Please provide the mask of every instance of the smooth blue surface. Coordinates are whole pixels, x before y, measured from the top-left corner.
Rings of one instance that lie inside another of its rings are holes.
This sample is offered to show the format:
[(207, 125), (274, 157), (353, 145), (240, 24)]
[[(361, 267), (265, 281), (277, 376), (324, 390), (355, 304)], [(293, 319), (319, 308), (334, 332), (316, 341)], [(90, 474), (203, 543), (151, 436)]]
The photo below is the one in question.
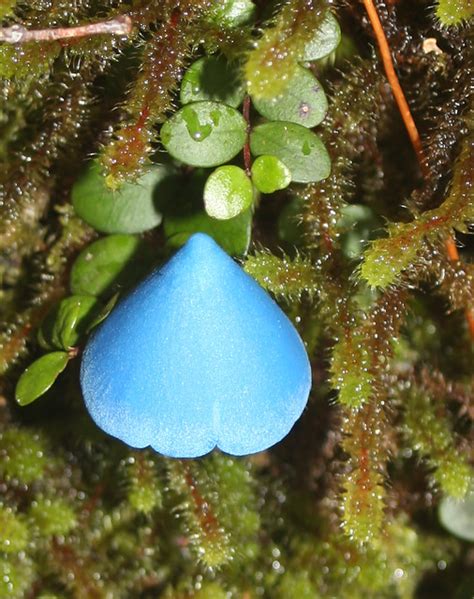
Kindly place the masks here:
[(81, 365), (81, 382), (86, 405), (92, 417), (100, 428), (134, 447), (152, 446), (156, 451), (170, 457), (196, 457), (207, 453), (217, 446), (223, 451), (235, 455), (245, 455), (266, 449), (285, 437), (305, 408), (311, 384), (310, 364), (302, 341), (290, 321), (266, 292), (209, 237), (203, 234), (195, 234), (163, 268), (153, 273), (116, 307), (87, 344)]

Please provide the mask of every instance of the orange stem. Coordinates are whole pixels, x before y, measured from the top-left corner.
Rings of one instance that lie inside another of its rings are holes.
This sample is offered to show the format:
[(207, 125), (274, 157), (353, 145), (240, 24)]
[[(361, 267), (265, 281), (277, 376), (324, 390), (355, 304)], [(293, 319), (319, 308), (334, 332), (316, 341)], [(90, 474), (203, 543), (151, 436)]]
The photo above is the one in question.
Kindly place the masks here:
[(445, 245), (449, 259), (454, 262), (459, 260), (459, 254), (454, 240), (452, 236), (450, 236), (445, 240)]
[(411, 142), (416, 154), (423, 173), (426, 177), (427, 171), (420, 136), (395, 70), (390, 48), (379, 17), (378, 13), (372, 0), (363, 0), (364, 5), (373, 29), (379, 48), (384, 68), (396, 102)]

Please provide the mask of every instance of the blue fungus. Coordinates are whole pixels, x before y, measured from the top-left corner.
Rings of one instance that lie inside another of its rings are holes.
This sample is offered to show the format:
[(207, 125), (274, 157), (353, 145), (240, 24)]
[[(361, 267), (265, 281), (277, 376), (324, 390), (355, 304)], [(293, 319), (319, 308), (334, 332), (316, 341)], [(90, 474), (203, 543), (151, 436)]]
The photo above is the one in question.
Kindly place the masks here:
[(209, 237), (203, 234), (194, 234), (164, 267), (154, 272), (117, 306), (88, 342), (82, 361), (81, 382), (87, 409), (99, 427), (133, 447), (142, 448), (148, 446), (169, 457), (198, 457), (217, 447), (228, 454), (245, 455), (267, 449), (286, 436), (305, 408), (311, 384), (310, 364), (302, 341), (290, 321), (264, 290)]

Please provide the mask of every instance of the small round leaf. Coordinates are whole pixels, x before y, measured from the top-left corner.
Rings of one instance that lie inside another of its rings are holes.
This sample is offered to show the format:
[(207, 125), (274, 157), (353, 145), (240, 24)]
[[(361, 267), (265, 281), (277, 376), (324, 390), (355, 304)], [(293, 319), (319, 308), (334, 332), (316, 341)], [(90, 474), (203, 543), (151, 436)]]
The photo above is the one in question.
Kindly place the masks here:
[(244, 171), (239, 167), (230, 165), (217, 168), (209, 177), (204, 188), (204, 203), (207, 214), (213, 218), (221, 220), (227, 220), (235, 217), (251, 206), (253, 198), (253, 189), (251, 181)]
[(210, 21), (227, 28), (243, 26), (249, 23), (254, 19), (256, 11), (256, 5), (250, 0), (219, 0), (210, 11), (208, 17)]
[(223, 57), (212, 56), (202, 58), (193, 63), (190, 68), (186, 71), (182, 81), (180, 95), (180, 100), (183, 105), (193, 102), (209, 100), (223, 103), (234, 107), (238, 107), (242, 101), (245, 93), (245, 89), (239, 77), (239, 71), (236, 64), (231, 64)]
[(119, 190), (113, 190), (107, 187), (99, 165), (95, 160), (89, 166), (85, 173), (74, 185), (72, 191), (72, 201), (77, 214), (98, 231), (109, 233), (136, 233), (146, 231), (159, 225), (161, 221), (161, 215), (156, 207), (156, 195), (159, 191), (158, 186), (167, 176), (170, 172), (169, 167), (161, 165), (153, 165), (135, 183), (124, 183)]
[(244, 145), (246, 136), (246, 122), (240, 113), (232, 107), (216, 102), (204, 101), (186, 105), (161, 126), (161, 141), (171, 156), (189, 165), (207, 167), (218, 166), (229, 161), (241, 150)]
[(22, 406), (28, 405), (46, 392), (53, 384), (59, 375), (64, 369), (68, 363), (69, 357), (66, 352), (53, 352), (45, 355), (33, 362), (22, 374), (17, 384), (15, 393), (16, 401)]
[(291, 182), (291, 172), (285, 164), (275, 156), (267, 155), (261, 155), (252, 163), (252, 180), (257, 189), (263, 193), (271, 193), (286, 188)]
[(290, 169), (292, 181), (304, 183), (319, 181), (329, 176), (331, 168), (330, 158), (324, 145), (317, 135), (301, 125), (285, 122), (272, 122), (259, 125), (253, 129), (250, 138), (250, 144), (252, 153), (257, 156), (269, 154), (277, 157)]
[(196, 169), (193, 172), (174, 181), (179, 192), (180, 202), (172, 201), (164, 202), (162, 206), (164, 231), (168, 247), (179, 248), (195, 233), (201, 232), (210, 236), (229, 254), (235, 256), (241, 256), (246, 254), (250, 243), (252, 222), (252, 209), (247, 209), (236, 217), (226, 220), (218, 220), (209, 216), (203, 209), (203, 200), (204, 186), (208, 176), (208, 171)]
[(439, 508), (439, 518), (442, 525), (452, 534), (462, 539), (469, 541), (474, 542), (474, 481), (472, 482), (470, 490), (463, 499), (455, 499), (451, 497), (444, 497), (441, 502)]
[(311, 61), (318, 60), (328, 55), (336, 49), (340, 42), (341, 36), (341, 30), (338, 22), (331, 12), (327, 12), (319, 28), (315, 32), (311, 40), (306, 44), (302, 61)]
[(70, 280), (70, 287), (73, 294), (100, 296), (121, 287), (135, 283), (142, 273), (141, 264), (132, 259), (137, 256), (140, 246), (140, 239), (134, 235), (116, 234), (97, 240), (82, 251), (77, 258), (72, 266)]
[(321, 85), (311, 72), (307, 69), (298, 65), (294, 76), (279, 96), (267, 98), (252, 98), (256, 110), (263, 116), (272, 121), (289, 121), (311, 128), (319, 124), (324, 119), (328, 105), (327, 98)]

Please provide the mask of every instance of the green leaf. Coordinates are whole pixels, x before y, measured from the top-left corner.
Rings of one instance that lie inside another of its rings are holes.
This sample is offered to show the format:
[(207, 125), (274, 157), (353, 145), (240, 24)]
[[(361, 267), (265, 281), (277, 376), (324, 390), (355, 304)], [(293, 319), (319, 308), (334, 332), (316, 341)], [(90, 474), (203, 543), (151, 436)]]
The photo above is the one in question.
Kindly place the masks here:
[(170, 201), (162, 206), (164, 218), (164, 232), (169, 246), (177, 248), (184, 244), (191, 235), (197, 232), (205, 233), (212, 237), (225, 251), (231, 255), (240, 256), (246, 253), (250, 243), (252, 219), (252, 209), (247, 209), (236, 217), (226, 220), (218, 220), (209, 216), (203, 209), (203, 191), (208, 172), (197, 170), (189, 177), (177, 185), (180, 190), (180, 202)]
[(96, 241), (84, 249), (79, 255), (72, 266), (70, 278), (70, 286), (72, 294), (100, 296), (120, 288), (132, 286), (143, 275), (147, 268), (147, 260), (139, 260), (138, 257), (143, 246), (139, 238), (133, 235), (117, 234), (105, 237)]
[(320, 83), (308, 69), (298, 65), (294, 76), (279, 96), (264, 98), (251, 98), (257, 111), (263, 116), (272, 121), (284, 121), (293, 122), (311, 128), (319, 124), (324, 119), (328, 105), (326, 96)]
[(161, 131), (161, 141), (171, 156), (187, 164), (194, 166), (209, 167), (218, 166), (230, 160), (243, 148), (246, 137), (246, 122), (240, 113), (232, 107), (216, 102), (205, 101), (186, 105), (180, 110), (163, 125)]
[(340, 42), (341, 38), (341, 30), (338, 22), (331, 12), (328, 12), (322, 22), (320, 26), (315, 32), (313, 38), (306, 44), (302, 60), (305, 61), (311, 61), (318, 60), (328, 55), (336, 49)]
[(243, 26), (253, 21), (255, 17), (256, 9), (254, 3), (250, 0), (221, 0), (215, 3), (215, 7), (211, 8), (208, 18), (209, 20), (227, 28)]
[(287, 187), (291, 182), (291, 172), (285, 164), (275, 156), (267, 155), (261, 155), (253, 162), (251, 170), (253, 183), (260, 192), (269, 194)]
[(337, 222), (337, 228), (342, 232), (340, 240), (341, 249), (344, 255), (351, 260), (360, 258), (369, 240), (373, 239), (376, 230), (382, 226), (382, 221), (378, 219), (375, 213), (370, 207), (360, 204), (348, 204), (341, 209), (341, 216)]
[(117, 302), (119, 297), (119, 293), (115, 293), (109, 300), (106, 304), (99, 312), (97, 315), (88, 326), (86, 333), (88, 333), (106, 319), (111, 312), (115, 306)]
[(53, 352), (45, 355), (33, 362), (23, 373), (18, 381), (15, 392), (16, 401), (22, 406), (28, 405), (46, 392), (53, 384), (59, 375), (64, 369), (68, 363), (69, 357), (66, 352)]
[(313, 132), (298, 124), (285, 122), (273, 122), (259, 125), (253, 129), (250, 138), (250, 144), (252, 153), (257, 156), (269, 154), (277, 157), (291, 170), (292, 181), (304, 183), (319, 181), (329, 176), (331, 168), (330, 158), (323, 143)]
[(447, 496), (442, 499), (439, 508), (439, 518), (442, 525), (452, 534), (462, 539), (469, 541), (474, 542), (474, 480), (467, 495), (462, 499), (457, 499)]
[(245, 89), (240, 79), (238, 65), (229, 63), (223, 56), (213, 56), (211, 57), (204, 57), (194, 62), (184, 75), (181, 86), (180, 96), (180, 100), (183, 105), (193, 102), (209, 100), (223, 103), (237, 108), (241, 103), (245, 93)]
[(38, 339), (44, 348), (45, 346), (42, 342), (46, 342), (46, 349), (53, 347), (63, 349), (68, 349), (75, 346), (79, 340), (87, 331), (90, 324), (95, 318), (101, 307), (96, 298), (91, 296), (81, 295), (74, 295), (62, 300), (50, 313), (46, 318), (41, 327), (41, 335)]
[(75, 184), (72, 190), (72, 201), (77, 214), (98, 231), (109, 233), (136, 233), (146, 231), (159, 225), (161, 221), (161, 215), (156, 207), (156, 196), (159, 192), (159, 186), (170, 173), (170, 167), (162, 165), (153, 165), (136, 182), (123, 184), (119, 190), (113, 190), (107, 187), (105, 179), (102, 174), (100, 165), (94, 160), (89, 166), (86, 172)]
[(204, 188), (204, 198), (205, 210), (210, 217), (220, 220), (227, 220), (235, 217), (251, 206), (253, 199), (253, 187), (251, 181), (242, 168), (231, 165), (227, 165), (222, 167), (217, 168), (208, 178)]
[(304, 238), (305, 229), (301, 217), (303, 210), (304, 200), (298, 196), (288, 202), (281, 211), (278, 220), (278, 235), (281, 240), (292, 245), (298, 245)]

